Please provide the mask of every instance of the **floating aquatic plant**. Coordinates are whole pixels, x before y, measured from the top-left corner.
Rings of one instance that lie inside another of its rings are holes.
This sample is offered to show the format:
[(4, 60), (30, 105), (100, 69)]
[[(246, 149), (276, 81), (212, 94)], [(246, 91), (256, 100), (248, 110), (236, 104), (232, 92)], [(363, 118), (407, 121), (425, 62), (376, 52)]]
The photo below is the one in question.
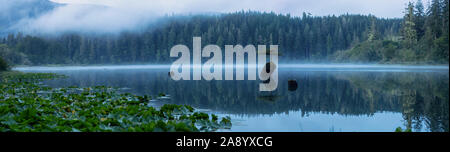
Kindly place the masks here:
[[(190, 106), (186, 105), (182, 105), (166, 104), (159, 108), (147, 106), (152, 97), (147, 95), (139, 96), (128, 93), (119, 93), (116, 88), (104, 86), (100, 86), (81, 88), (74, 86), (62, 88), (53, 88), (42, 85), (41, 81), (58, 78), (65, 78), (65, 76), (56, 74), (46, 73), (32, 73), (6, 72), (0, 74), (0, 131), (29, 132), (128, 132), (155, 131), (214, 131), (218, 129), (226, 129), (231, 127), (230, 117), (224, 117), (219, 123), (217, 116), (199, 112)], [(161, 93), (157, 96), (166, 96)]]

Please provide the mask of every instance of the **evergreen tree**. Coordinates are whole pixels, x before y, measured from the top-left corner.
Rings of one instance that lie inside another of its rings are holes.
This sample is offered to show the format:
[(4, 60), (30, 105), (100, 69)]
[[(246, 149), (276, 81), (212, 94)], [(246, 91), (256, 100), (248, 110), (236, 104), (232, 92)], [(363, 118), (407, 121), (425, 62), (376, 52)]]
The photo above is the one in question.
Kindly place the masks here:
[(375, 19), (376, 21), (375, 17), (372, 17), (371, 22), (370, 28), (368, 36), (368, 41), (371, 41), (379, 39), (379, 36), (377, 30), (376, 23)]
[(415, 7), (414, 16), (415, 22), (414, 20), (415, 25), (415, 29), (417, 34), (417, 38), (419, 39), (424, 35), (425, 31), (424, 27), (425, 25), (425, 17), (424, 6), (422, 0), (418, 0), (416, 3)]
[(410, 2), (407, 7), (405, 13), (403, 25), (403, 31), (404, 43), (407, 49), (408, 48), (412, 48), (417, 42), (417, 34), (415, 28), (414, 10), (414, 6), (413, 3)]

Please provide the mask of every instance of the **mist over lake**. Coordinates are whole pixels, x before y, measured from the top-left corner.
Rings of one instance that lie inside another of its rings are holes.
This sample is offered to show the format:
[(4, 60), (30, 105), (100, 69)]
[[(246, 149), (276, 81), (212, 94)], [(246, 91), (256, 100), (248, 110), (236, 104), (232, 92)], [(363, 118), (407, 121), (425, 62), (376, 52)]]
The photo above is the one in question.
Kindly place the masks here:
[[(168, 75), (169, 65), (90, 66), (54, 67), (26, 67), (16, 68), (16, 70), (27, 72), (49, 72), (67, 75), (69, 78), (46, 81), (42, 83), (55, 88), (72, 86), (89, 87), (101, 85), (123, 88), (120, 91), (143, 95), (155, 96), (159, 93), (165, 93), (168, 97), (152, 100), (148, 105), (157, 107), (167, 103), (191, 105), (200, 111), (223, 116), (231, 116), (233, 125), (231, 129), (222, 131), (286, 131), (329, 132), (392, 131), (398, 127), (406, 128), (410, 127), (419, 132), (435, 132), (448, 131), (448, 103), (449, 75), (447, 66), (410, 66), (386, 65), (316, 64), (280, 64), (278, 89), (273, 92), (258, 92), (259, 81), (235, 80), (225, 81), (207, 80), (191, 81), (174, 81)], [(288, 80), (297, 80), (298, 88), (289, 91)]]

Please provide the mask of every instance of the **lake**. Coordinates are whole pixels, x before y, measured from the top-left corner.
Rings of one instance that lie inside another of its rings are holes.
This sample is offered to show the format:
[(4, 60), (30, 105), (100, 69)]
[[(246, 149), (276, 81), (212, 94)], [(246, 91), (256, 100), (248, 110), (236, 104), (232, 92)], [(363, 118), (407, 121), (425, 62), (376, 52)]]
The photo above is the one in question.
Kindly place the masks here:
[[(149, 106), (159, 106), (166, 103), (191, 105), (200, 111), (219, 115), (220, 116), (231, 116), (233, 127), (229, 130), (218, 130), (222, 131), (258, 131), (281, 132), (285, 131), (306, 132), (393, 132), (397, 127), (410, 128), (415, 132), (449, 132), (449, 71), (448, 66), (410, 66), (388, 65), (339, 65), (317, 64), (285, 64), (279, 66), (279, 77), (277, 90), (272, 92), (259, 92), (259, 81), (238, 80), (224, 81), (174, 81), (168, 75), (169, 69), (167, 65), (98, 66), (48, 67), (19, 67), (14, 70), (29, 72), (49, 72), (63, 74), (69, 78), (44, 81), (43, 83), (52, 87), (73, 86), (85, 87), (103, 85), (122, 88), (120, 91), (134, 93), (140, 95), (151, 95), (155, 96), (160, 93), (164, 93), (168, 96), (150, 101)], [(288, 80), (295, 80), (299, 86), (293, 89), (288, 86)]]

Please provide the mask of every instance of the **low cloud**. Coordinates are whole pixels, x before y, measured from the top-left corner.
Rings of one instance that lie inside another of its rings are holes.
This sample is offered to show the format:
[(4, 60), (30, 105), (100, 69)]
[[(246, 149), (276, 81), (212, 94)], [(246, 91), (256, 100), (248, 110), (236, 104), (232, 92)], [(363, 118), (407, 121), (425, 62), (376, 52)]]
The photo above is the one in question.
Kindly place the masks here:
[[(177, 14), (202, 13), (206, 12), (225, 13), (246, 10), (281, 13), (282, 14), (290, 14), (294, 16), (299, 16), (304, 12), (309, 12), (316, 16), (348, 14), (372, 14), (381, 17), (401, 17), (404, 5), (408, 0), (347, 0), (316, 0), (314, 1), (306, 0), (217, 0), (213, 1), (209, 0), (148, 0), (53, 0), (51, 1), (65, 4), (58, 7), (37, 17), (28, 17), (21, 20), (10, 28), (16, 31), (22, 31), (28, 33), (50, 33), (73, 32), (106, 33), (114, 33), (126, 30), (132, 30), (145, 25), (159, 17), (164, 15)], [(0, 12), (11, 13), (10, 6), (15, 5), (21, 5), (15, 0), (0, 0), (3, 3), (0, 6)], [(43, 0), (19, 0), (20, 2), (41, 1)]]
[(150, 14), (146, 15), (138, 11), (127, 9), (109, 7), (94, 5), (82, 5), (72, 4), (55, 8), (54, 10), (37, 18), (25, 19), (19, 22), (14, 28), (22, 29), (24, 32), (35, 33), (81, 32), (106, 33), (113, 33), (118, 31), (134, 29), (142, 25), (151, 20), (154, 16)]

